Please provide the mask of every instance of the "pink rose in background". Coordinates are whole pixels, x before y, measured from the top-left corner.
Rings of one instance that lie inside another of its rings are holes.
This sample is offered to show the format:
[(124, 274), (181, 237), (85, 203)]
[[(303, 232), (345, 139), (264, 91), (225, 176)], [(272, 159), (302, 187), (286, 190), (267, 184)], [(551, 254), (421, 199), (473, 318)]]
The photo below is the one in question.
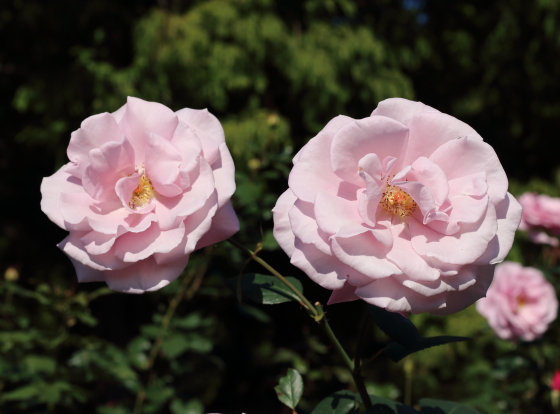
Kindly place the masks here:
[(553, 378), (551, 382), (551, 389), (555, 391), (560, 391), (560, 370), (556, 370), (558, 371), (555, 371)]
[(178, 277), (185, 267), (192, 251), (227, 238), (239, 230), (239, 223), (229, 200), (235, 189), (233, 161), (227, 148), (223, 130), (219, 121), (206, 110), (182, 109), (175, 113), (163, 105), (129, 97), (126, 105), (112, 114), (104, 113), (88, 117), (72, 135), (67, 152), (70, 161), (53, 175), (43, 179), (41, 208), (52, 221), (71, 233), (58, 245), (73, 261), (79, 282), (105, 281), (111, 289), (129, 293), (141, 293), (162, 288)]
[(560, 235), (560, 198), (555, 198), (545, 195), (538, 195), (534, 193), (524, 193), (517, 199), (523, 208), (522, 220), (519, 229), (529, 231), (529, 237), (534, 243), (551, 245), (555, 247), (559, 246), (559, 239), (552, 237), (542, 230), (544, 228), (554, 235)]
[(289, 177), (289, 188), (279, 199), (274, 209), (274, 234), (280, 245), (291, 258), (291, 263), (303, 270), (315, 282), (333, 291), (329, 303), (359, 299), (394, 312), (449, 314), (463, 309), (485, 295), (492, 278), (494, 264), (502, 261), (510, 249), (521, 217), (521, 206), (507, 191), (508, 181), (494, 150), (468, 125), (421, 103), (396, 98), (382, 101), (369, 118), (357, 120), (344, 116), (336, 117), (294, 157), (294, 166)]
[(517, 263), (511, 262), (504, 262), (496, 267), (494, 279), (488, 290), (486, 297), (477, 302), (476, 307), (479, 313), (486, 317), (490, 325), (500, 338), (513, 340), (522, 339), (526, 341), (531, 341), (539, 337), (547, 330), (550, 323), (556, 319), (558, 304), (554, 288), (545, 278), (541, 271), (531, 267), (524, 267)]

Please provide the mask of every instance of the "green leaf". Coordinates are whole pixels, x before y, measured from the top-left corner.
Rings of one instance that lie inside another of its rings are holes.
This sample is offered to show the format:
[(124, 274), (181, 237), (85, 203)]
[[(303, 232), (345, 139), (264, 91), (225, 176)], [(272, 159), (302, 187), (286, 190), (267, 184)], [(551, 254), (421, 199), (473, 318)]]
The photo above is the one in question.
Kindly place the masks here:
[(382, 331), (397, 343), (407, 348), (414, 346), (422, 337), (415, 325), (411, 321), (400, 314), (388, 311), (373, 305), (368, 305), (368, 311)]
[(30, 355), (25, 357), (23, 361), (26, 371), (34, 374), (37, 373), (43, 373), (48, 375), (54, 373), (56, 369), (56, 362), (54, 358), (36, 355)]
[[(258, 274), (245, 274), (241, 276), (242, 280), (241, 287), (243, 297), (251, 300), (257, 303), (264, 304), (276, 304), (291, 301), (300, 301), (297, 295), (292, 291), (277, 278), (273, 276)], [(302, 293), (302, 286), (300, 281), (293, 277), (285, 277)], [(237, 276), (227, 280), (230, 287), (235, 290), (237, 282)]]
[(298, 371), (290, 368), (284, 377), (280, 378), (279, 385), (274, 388), (280, 401), (293, 410), (295, 409), (303, 393), (303, 381), (301, 376)]
[[(366, 411), (367, 414), (373, 413), (380, 414), (418, 414), (418, 412), (413, 408), (402, 403), (391, 400), (373, 395), (370, 395), (370, 399), (373, 405), (372, 409)], [(357, 398), (360, 402), (361, 400), (360, 396), (357, 393)]]
[(351, 412), (355, 409), (356, 405), (356, 399), (355, 394), (349, 391), (345, 390), (343, 391), (339, 391), (328, 397), (322, 400), (314, 409), (311, 414), (346, 414)]
[(473, 409), (454, 402), (447, 401), (428, 398), (422, 398), (419, 402), (421, 409), (421, 414), (481, 414), (480, 412)]
[(201, 401), (195, 398), (188, 401), (188, 402), (184, 403), (179, 399), (175, 399), (171, 402), (170, 407), (172, 414), (204, 414), (204, 407)]
[(385, 352), (393, 362), (397, 362), (410, 354), (432, 347), (442, 345), (449, 343), (464, 341), (472, 339), (467, 337), (445, 336), (435, 336), (437, 337), (421, 338), (409, 348), (395, 342), (389, 343), (384, 349)]

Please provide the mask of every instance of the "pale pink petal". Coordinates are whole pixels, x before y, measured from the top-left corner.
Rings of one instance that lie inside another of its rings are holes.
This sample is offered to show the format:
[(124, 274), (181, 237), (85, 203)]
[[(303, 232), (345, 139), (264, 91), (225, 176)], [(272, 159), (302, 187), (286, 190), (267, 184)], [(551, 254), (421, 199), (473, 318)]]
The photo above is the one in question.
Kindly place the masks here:
[(355, 201), (349, 201), (321, 191), (317, 193), (314, 205), (314, 211), (318, 226), (321, 230), (329, 235), (337, 234), (342, 229), (351, 229), (351, 234), (359, 234), (369, 230), (361, 224), (363, 220), (359, 214), (358, 209), (358, 203)]
[(189, 256), (185, 256), (180, 259), (171, 263), (160, 264), (156, 263), (153, 257), (137, 262), (122, 270), (110, 271), (104, 274), (108, 287), (113, 290), (127, 293), (138, 294), (146, 292), (158, 290), (178, 278), (188, 263)]
[(203, 131), (205, 134), (219, 144), (224, 143), (225, 139), (224, 131), (222, 126), (218, 119), (206, 109), (199, 110), (195, 109), (185, 108), (184, 109), (177, 111), (176, 114), (179, 118), (197, 132)]
[(167, 140), (171, 140), (178, 123), (178, 118), (170, 109), (163, 105), (158, 103), (145, 101), (134, 97), (128, 97), (127, 102), (126, 111), (119, 123), (120, 128), (130, 141), (135, 150), (135, 160), (137, 168), (140, 168), (145, 159), (147, 133), (153, 133), (162, 137)]
[(155, 221), (156, 217), (152, 214), (142, 215), (138, 215), (131, 213), (123, 208), (120, 201), (116, 201), (98, 202), (85, 193), (62, 193), (60, 200), (60, 207), (62, 215), (67, 222), (74, 224), (87, 220), (92, 229), (98, 232), (112, 235), (116, 234), (120, 225), (129, 231), (134, 227), (138, 225), (145, 226), (147, 222)]
[(425, 157), (421, 157), (412, 163), (412, 170), (407, 175), (407, 179), (410, 181), (415, 181), (419, 182), (428, 188), (437, 206), (441, 206), (445, 201), (449, 193), (449, 185), (446, 175), (440, 167)]
[(448, 214), (449, 215), (447, 221), (442, 221), (436, 220), (432, 221), (427, 224), (430, 228), (442, 234), (451, 235), (455, 234), (461, 230), (461, 225), (479, 222), (486, 213), (488, 204), (488, 197), (486, 196), (478, 199), (468, 196), (458, 195), (450, 198), (452, 208)]
[(41, 200), (41, 209), (48, 217), (52, 221), (60, 227), (66, 230), (89, 230), (89, 225), (84, 221), (84, 217), (74, 223), (66, 222), (61, 212), (60, 199), (62, 193), (70, 193), (85, 194), (81, 184), (81, 180), (65, 171), (63, 167), (51, 176), (43, 178), (40, 189), (42, 197)]
[[(355, 198), (355, 193), (359, 186), (353, 186), (349, 187), (333, 172), (330, 160), (330, 147), (334, 132), (329, 127), (330, 123), (325, 129), (307, 143), (304, 150), (300, 153), (296, 162), (289, 176), (289, 185), (293, 192), (303, 201), (310, 202), (314, 202), (317, 192), (320, 191), (336, 195), (349, 199)], [(333, 127), (346, 124), (353, 119), (345, 117), (336, 117), (337, 122), (333, 123)]]
[(195, 249), (197, 250), (206, 246), (220, 242), (229, 238), (239, 231), (239, 221), (230, 200), (224, 206), (219, 209), (212, 219), (211, 227), (201, 238), (197, 243)]
[(327, 303), (327, 305), (330, 305), (338, 303), (347, 302), (355, 300), (360, 299), (355, 293), (356, 287), (349, 284), (350, 283), (345, 283), (341, 289), (335, 290), (331, 294)]
[(154, 257), (157, 263), (169, 263), (179, 259), (195, 250), (200, 239), (209, 231), (212, 224), (212, 219), (215, 215), (217, 210), (217, 195), (215, 191), (200, 209), (187, 217), (183, 222), (185, 229), (185, 235), (178, 245), (168, 253), (155, 253)]
[(351, 237), (345, 238), (332, 238), (331, 243), (331, 247), (334, 254), (341, 261), (364, 275), (375, 279), (387, 277), (393, 274), (401, 274), (402, 272), (399, 268), (386, 259), (387, 253), (390, 249), (375, 238), (371, 232), (368, 232)]
[(114, 112), (111, 113), (112, 117), (113, 116), (117, 123), (119, 123), (125, 114), (127, 105), (125, 104), (119, 108), (119, 109)]
[(424, 280), (412, 280), (403, 275), (395, 275), (393, 278), (412, 290), (424, 296), (429, 297), (449, 292), (462, 291), (473, 285), (476, 281), (478, 266), (463, 266), (457, 275), (449, 277), (442, 277), (435, 280), (428, 281)]
[(288, 214), (297, 199), (291, 189), (288, 189), (279, 197), (274, 208), (272, 209), (274, 224), (273, 235), (280, 246), (289, 257), (291, 257), (294, 249), (295, 239), (291, 226)]
[(486, 173), (484, 172), (473, 173), (473, 174), (454, 179), (449, 181), (449, 196), (464, 195), (479, 197), (486, 195), (488, 191), (488, 185), (486, 181)]
[(482, 142), (480, 135), (471, 127), (465, 123), (449, 115), (435, 111), (427, 111), (415, 115), (408, 124), (410, 131), (409, 141), (403, 165), (407, 165), (411, 164), (417, 159), (421, 157), (428, 157), (441, 167), (440, 163), (432, 159), (431, 155), (439, 148), (448, 142), (467, 137), (472, 140)]
[(145, 157), (145, 170), (156, 192), (166, 197), (173, 197), (182, 193), (181, 183), (179, 177), (179, 168), (183, 160), (179, 150), (169, 141), (155, 134), (147, 133), (147, 149)]
[(368, 303), (384, 308), (392, 312), (408, 312), (419, 313), (437, 309), (445, 305), (446, 294), (442, 294), (431, 297), (427, 297), (419, 294), (410, 289), (406, 288), (392, 277), (389, 277), (377, 280), (370, 284), (356, 289), (355, 294)]
[(71, 257), (69, 258), (75, 269), (77, 277), (79, 283), (98, 282), (104, 282), (105, 280), (104, 276), (104, 272), (96, 270), (77, 261)]
[(377, 108), (373, 111), (371, 115), (385, 116), (400, 122), (405, 125), (408, 126), (413, 116), (419, 113), (430, 111), (439, 113), (439, 111), (420, 102), (416, 102), (401, 98), (390, 98), (379, 102)]
[(328, 242), (328, 235), (318, 228), (314, 212), (314, 207), (312, 203), (308, 203), (297, 199), (292, 208), (290, 209), (288, 214), (291, 227), (293, 234), (302, 242), (306, 244), (312, 244), (319, 250), (325, 254), (331, 255), (330, 245)]
[(157, 223), (153, 223), (148, 229), (140, 233), (126, 233), (116, 239), (114, 250), (114, 255), (125, 262), (136, 262), (144, 259), (155, 253), (168, 253), (176, 247), (181, 241), (185, 233), (185, 226), (182, 221), (177, 228), (164, 231), (160, 229)]
[(100, 233), (95, 231), (90, 231), (81, 238), (80, 240), (86, 251), (91, 255), (97, 255), (107, 253), (111, 249), (114, 244), (116, 240), (117, 235)]
[(229, 200), (235, 191), (236, 187), (235, 180), (235, 168), (233, 160), (225, 143), (219, 146), (219, 158), (211, 164), (213, 174), (214, 178), (216, 191), (217, 191), (219, 208), (225, 205)]
[(125, 136), (122, 136), (122, 140), (107, 142), (97, 148), (92, 149), (89, 153), (89, 157), (82, 178), (83, 189), (94, 199), (102, 201), (111, 200), (117, 198), (115, 190), (115, 186), (118, 180), (135, 172), (134, 159), (134, 151), (131, 144)]
[(506, 175), (493, 148), (481, 140), (470, 138), (462, 138), (450, 141), (436, 149), (430, 156), (430, 160), (439, 165), (446, 174), (449, 180), (464, 177), (476, 173), (485, 172), (488, 185), (488, 193), (495, 207), (506, 197), (508, 182)]
[(213, 172), (207, 162), (202, 157), (199, 161), (199, 166), (193, 170), (190, 174), (192, 184), (191, 188), (182, 194), (171, 198), (161, 196), (157, 196), (155, 200), (155, 212), (158, 218), (159, 223), (161, 230), (166, 230), (174, 227), (186, 217), (192, 214), (204, 206), (208, 199), (215, 191)]
[(374, 116), (367, 118), (350, 122), (341, 127), (333, 136), (330, 151), (330, 157), (333, 170), (342, 179), (356, 185), (360, 186), (362, 181), (358, 174), (358, 164), (364, 155), (371, 153), (377, 154), (380, 160), (390, 156), (398, 159), (395, 168), (399, 169), (401, 165), (399, 157), (404, 150), (408, 135), (408, 128), (399, 122), (382, 116)]
[(67, 151), (67, 155), (71, 162), (66, 168), (68, 173), (81, 177), (88, 161), (88, 155), (90, 151), (95, 148), (99, 148), (104, 144), (111, 141), (120, 142), (123, 135), (114, 117), (108, 113), (103, 113), (89, 117), (83, 121), (80, 128), (72, 133), (69, 145)]
[(391, 230), (393, 235), (393, 244), (391, 249), (387, 254), (387, 258), (400, 268), (403, 273), (412, 280), (431, 281), (438, 279), (440, 277), (440, 273), (432, 267), (417, 254), (412, 247), (410, 233), (408, 226), (404, 223), (396, 223), (391, 226)]
[(498, 229), (495, 237), (489, 243), (486, 252), (473, 263), (475, 264), (482, 265), (499, 263), (503, 261), (512, 247), (516, 231), (521, 220), (522, 210), (521, 206), (515, 198), (509, 193), (507, 193), (506, 199), (497, 206), (496, 210)]
[(491, 203), (488, 203), (488, 208), (486, 216), (478, 223), (465, 225), (465, 232), (452, 235), (444, 235), (433, 230), (427, 226), (420, 223), (411, 217), (408, 221), (410, 228), (412, 244), (413, 248), (420, 256), (433, 257), (445, 263), (465, 265), (472, 263), (484, 253), (490, 241), (496, 234), (498, 228), (495, 209)]
[(315, 282), (321, 286), (328, 289), (340, 289), (344, 284), (347, 278), (347, 272), (351, 270), (336, 258), (332, 256), (324, 254), (312, 245), (303, 243), (296, 238), (294, 251), (291, 257), (291, 263), (302, 270)]
[(494, 265), (478, 266), (477, 281), (473, 286), (463, 291), (453, 292), (447, 294), (448, 298), (445, 307), (438, 310), (429, 311), (431, 314), (438, 315), (449, 315), (461, 311), (472, 304), (479, 299), (485, 296), (492, 279), (494, 272)]
[(114, 252), (111, 248), (107, 253), (96, 255), (92, 255), (88, 254), (80, 240), (87, 232), (79, 232), (72, 232), (62, 241), (57, 246), (70, 257), (86, 266), (87, 266), (99, 271), (122, 269), (130, 265), (128, 263), (124, 262), (115, 256)]
[(198, 165), (198, 159), (202, 154), (202, 145), (198, 137), (186, 123), (180, 121), (175, 132), (171, 142), (178, 150), (181, 156), (182, 160), (180, 168), (181, 183), (181, 188), (184, 190), (191, 186), (189, 173)]

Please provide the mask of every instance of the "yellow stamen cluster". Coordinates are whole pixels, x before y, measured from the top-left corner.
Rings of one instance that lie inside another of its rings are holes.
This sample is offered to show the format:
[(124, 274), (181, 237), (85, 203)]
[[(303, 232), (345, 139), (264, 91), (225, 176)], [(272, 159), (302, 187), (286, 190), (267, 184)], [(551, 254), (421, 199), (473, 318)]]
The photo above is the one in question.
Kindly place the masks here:
[(415, 211), (417, 207), (417, 204), (410, 195), (398, 187), (391, 185), (387, 183), (385, 191), (380, 202), (384, 209), (391, 214), (399, 216), (404, 219)]
[(149, 203), (154, 196), (154, 189), (152, 185), (151, 181), (145, 173), (142, 173), (139, 179), (139, 183), (136, 189), (133, 191), (132, 196), (129, 202), (129, 206), (132, 210), (143, 206)]
[(527, 305), (527, 300), (523, 297), (520, 296), (516, 298), (517, 304), (517, 308), (520, 309)]

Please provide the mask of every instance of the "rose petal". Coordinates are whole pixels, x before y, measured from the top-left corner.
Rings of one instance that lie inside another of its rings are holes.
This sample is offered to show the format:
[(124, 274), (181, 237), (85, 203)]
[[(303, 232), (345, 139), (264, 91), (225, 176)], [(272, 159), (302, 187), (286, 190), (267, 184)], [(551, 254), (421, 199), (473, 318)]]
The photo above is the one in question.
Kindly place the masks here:
[(345, 283), (342, 288), (333, 291), (328, 300), (327, 305), (330, 305), (338, 303), (351, 301), (355, 300), (360, 299), (355, 293), (356, 287), (349, 284), (350, 283)]
[(374, 279), (383, 278), (395, 274), (403, 274), (400, 269), (385, 258), (389, 249), (391, 249), (381, 243), (369, 232), (346, 238), (339, 238), (335, 237), (331, 239), (331, 247), (334, 255), (344, 263), (359, 272)]
[(156, 134), (170, 141), (178, 124), (178, 118), (170, 109), (163, 105), (158, 103), (145, 101), (134, 97), (128, 97), (127, 102), (126, 110), (122, 118), (119, 123), (119, 127), (129, 140), (134, 148), (136, 168), (140, 168), (145, 159), (147, 135), (148, 132)]
[(410, 231), (405, 222), (391, 225), (391, 230), (393, 237), (393, 244), (391, 249), (387, 254), (387, 258), (400, 268), (406, 276), (413, 280), (430, 281), (436, 280), (440, 277), (440, 273), (432, 267), (417, 254), (412, 247), (411, 240)]
[(309, 244), (305, 244), (296, 238), (294, 251), (291, 257), (291, 263), (302, 270), (315, 282), (321, 286), (328, 289), (340, 289), (344, 284), (350, 269), (334, 257), (323, 253), (314, 246)]
[(82, 179), (82, 184), (84, 189), (92, 198), (102, 201), (111, 200), (117, 198), (115, 190), (115, 186), (118, 180), (135, 172), (134, 161), (134, 151), (132, 146), (126, 137), (122, 135), (122, 139), (118, 142), (113, 141), (104, 143), (101, 147), (92, 149), (89, 153)]
[(295, 242), (295, 237), (292, 230), (288, 214), (297, 199), (291, 189), (288, 189), (279, 197), (274, 208), (272, 209), (274, 224), (273, 234), (275, 239), (288, 256), (291, 257), (293, 253)]
[(358, 174), (358, 163), (365, 154), (375, 153), (380, 160), (390, 156), (398, 159), (395, 168), (399, 169), (401, 165), (399, 157), (403, 151), (408, 135), (408, 128), (399, 122), (386, 117), (377, 116), (367, 118), (350, 122), (340, 128), (333, 137), (330, 152), (330, 158), (334, 172), (345, 181), (360, 186), (362, 181)]
[(77, 176), (81, 178), (88, 161), (88, 156), (90, 151), (95, 148), (100, 148), (103, 144), (113, 141), (117, 142), (121, 141), (123, 135), (114, 117), (108, 113), (103, 113), (89, 117), (83, 121), (80, 128), (72, 133), (69, 145), (67, 151), (67, 155), (71, 162), (67, 167), (67, 172)]
[(84, 217), (74, 223), (66, 222), (61, 212), (60, 201), (62, 193), (70, 193), (85, 194), (80, 180), (67, 172), (63, 167), (51, 176), (43, 178), (40, 189), (42, 197), (41, 200), (41, 209), (48, 217), (52, 221), (60, 227), (66, 230), (73, 230), (84, 231), (90, 228)]
[[(439, 148), (448, 142), (467, 137), (471, 140), (482, 142), (480, 135), (471, 127), (465, 123), (449, 115), (435, 111), (427, 111), (414, 115), (408, 125), (410, 133), (406, 154), (403, 160), (403, 165), (407, 165), (411, 164), (420, 157), (428, 157), (435, 163), (441, 167), (440, 163), (432, 159), (431, 155)], [(451, 163), (455, 158), (446, 160)]]
[(185, 225), (181, 222), (177, 228), (164, 231), (160, 229), (157, 223), (153, 223), (148, 229), (140, 233), (127, 233), (117, 238), (114, 249), (114, 255), (125, 262), (136, 262), (144, 259), (155, 253), (168, 253), (176, 247), (181, 241), (185, 233)]
[(331, 255), (331, 250), (327, 234), (322, 231), (318, 228), (314, 212), (314, 207), (312, 203), (308, 203), (300, 200), (296, 200), (292, 208), (290, 209), (288, 214), (292, 232), (302, 242), (306, 244), (312, 244), (320, 251), (327, 255)]
[(229, 238), (239, 231), (239, 221), (236, 215), (231, 202), (230, 201), (219, 209), (212, 219), (211, 226), (209, 230), (203, 235), (196, 245), (196, 250), (212, 244), (214, 244)]
[(115, 271), (105, 272), (105, 277), (108, 287), (113, 290), (128, 293), (138, 294), (150, 291), (155, 291), (160, 289), (176, 279), (182, 273), (188, 262), (189, 256), (184, 256), (179, 260), (171, 263), (161, 264), (156, 263), (153, 257), (137, 262), (124, 269)]
[(147, 133), (147, 151), (145, 157), (145, 170), (156, 192), (166, 197), (173, 197), (181, 194), (184, 190), (180, 187), (179, 168), (183, 160), (179, 150), (169, 141), (155, 134)]
[(506, 197), (508, 182), (504, 171), (495, 152), (491, 146), (480, 140), (471, 138), (462, 138), (449, 141), (438, 148), (430, 155), (430, 160), (439, 165), (446, 174), (448, 179), (452, 180), (470, 175), (476, 173), (485, 172), (488, 185), (488, 193), (495, 207)]
[(388, 117), (400, 122), (405, 125), (408, 126), (413, 116), (419, 113), (431, 111), (439, 113), (439, 111), (420, 102), (416, 102), (401, 98), (390, 98), (379, 102), (377, 108), (373, 111), (371, 115), (383, 116)]
[(493, 239), (489, 242), (487, 250), (473, 263), (479, 265), (494, 264), (499, 263), (505, 259), (513, 244), (515, 233), (521, 220), (522, 210), (521, 206), (511, 194), (507, 193), (506, 199), (499, 204), (496, 209), (498, 228), (497, 232)]

